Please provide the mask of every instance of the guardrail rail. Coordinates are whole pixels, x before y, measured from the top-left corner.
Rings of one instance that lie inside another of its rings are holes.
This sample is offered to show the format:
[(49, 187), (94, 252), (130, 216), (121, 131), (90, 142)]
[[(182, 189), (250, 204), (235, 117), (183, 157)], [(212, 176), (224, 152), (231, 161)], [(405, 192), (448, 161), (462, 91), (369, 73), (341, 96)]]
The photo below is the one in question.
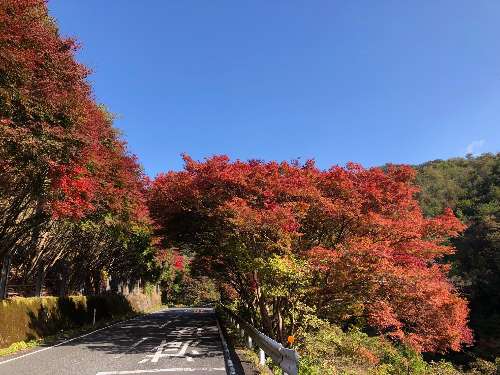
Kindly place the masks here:
[(246, 336), (246, 344), (248, 348), (252, 349), (255, 344), (259, 349), (259, 362), (261, 365), (265, 365), (266, 355), (270, 357), (274, 363), (280, 367), (284, 372), (285, 375), (298, 375), (298, 366), (299, 358), (297, 353), (295, 350), (286, 348), (281, 344), (267, 336), (239, 317), (226, 307), (220, 304), (220, 309), (225, 313), (231, 322), (239, 330), (242, 337)]

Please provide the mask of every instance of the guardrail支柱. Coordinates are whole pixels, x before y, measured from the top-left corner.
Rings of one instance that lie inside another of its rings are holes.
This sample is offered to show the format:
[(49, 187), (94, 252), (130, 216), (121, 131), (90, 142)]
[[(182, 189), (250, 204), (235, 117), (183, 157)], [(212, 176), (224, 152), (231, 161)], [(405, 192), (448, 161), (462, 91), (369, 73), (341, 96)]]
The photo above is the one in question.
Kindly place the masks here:
[(246, 342), (248, 347), (251, 348), (255, 345), (259, 348), (259, 361), (261, 365), (265, 365), (265, 355), (269, 356), (275, 364), (281, 368), (286, 375), (297, 375), (299, 358), (297, 353), (295, 350), (286, 348), (281, 344), (267, 336), (239, 317), (226, 307), (222, 305), (220, 305), (222, 311), (227, 315), (230, 320), (240, 331), (242, 336), (246, 335)]

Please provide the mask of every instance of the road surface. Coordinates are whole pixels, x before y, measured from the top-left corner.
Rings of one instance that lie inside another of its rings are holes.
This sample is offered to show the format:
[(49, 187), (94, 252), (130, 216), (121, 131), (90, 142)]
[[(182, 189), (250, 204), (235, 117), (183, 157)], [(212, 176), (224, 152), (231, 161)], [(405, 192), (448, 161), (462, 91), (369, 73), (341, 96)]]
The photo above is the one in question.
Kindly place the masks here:
[(40, 347), (29, 352), (23, 352), (7, 357), (0, 357), (0, 375), (62, 375), (83, 374), (88, 375), (149, 374), (226, 374), (226, 370), (222, 342), (215, 315), (212, 309), (168, 309), (162, 311), (119, 323), (103, 329), (67, 341), (54, 346)]

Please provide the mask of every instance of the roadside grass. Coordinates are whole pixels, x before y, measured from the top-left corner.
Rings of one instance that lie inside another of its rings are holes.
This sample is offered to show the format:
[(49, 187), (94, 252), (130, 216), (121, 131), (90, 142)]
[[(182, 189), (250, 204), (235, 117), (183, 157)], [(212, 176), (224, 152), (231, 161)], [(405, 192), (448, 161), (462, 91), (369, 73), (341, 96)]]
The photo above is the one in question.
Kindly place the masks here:
[(35, 340), (23, 341), (12, 343), (9, 347), (0, 349), (0, 357), (1, 357), (42, 346), (52, 345), (56, 343), (76, 337), (82, 334), (89, 333), (112, 324), (113, 324), (140, 316), (146, 315), (169, 307), (166, 305), (159, 305), (150, 308), (140, 313), (129, 313), (116, 318), (99, 321), (94, 325), (88, 324), (75, 328), (60, 331), (59, 333)]
[(11, 344), (9, 347), (0, 349), (0, 357), (16, 353), (17, 352), (25, 350), (34, 348), (40, 345), (43, 340), (33, 340), (29, 341), (22, 341)]

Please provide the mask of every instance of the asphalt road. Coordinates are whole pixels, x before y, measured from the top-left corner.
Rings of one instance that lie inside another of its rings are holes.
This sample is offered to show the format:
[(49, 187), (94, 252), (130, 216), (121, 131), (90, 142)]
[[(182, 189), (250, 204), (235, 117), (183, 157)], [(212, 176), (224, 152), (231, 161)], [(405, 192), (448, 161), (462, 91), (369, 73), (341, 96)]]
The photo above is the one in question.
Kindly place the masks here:
[(132, 319), (59, 344), (55, 346), (40, 347), (29, 352), (22, 352), (12, 356), (0, 358), (0, 375), (60, 375), (77, 374), (100, 375), (131, 374), (226, 374), (225, 362), (222, 343), (215, 315), (212, 309), (170, 309)]

